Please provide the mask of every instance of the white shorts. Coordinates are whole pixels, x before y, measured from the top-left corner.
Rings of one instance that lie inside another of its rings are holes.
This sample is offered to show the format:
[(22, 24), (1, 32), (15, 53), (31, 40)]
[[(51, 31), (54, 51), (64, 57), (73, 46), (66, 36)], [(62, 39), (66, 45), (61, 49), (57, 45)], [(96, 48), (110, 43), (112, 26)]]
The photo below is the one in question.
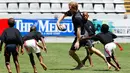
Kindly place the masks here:
[(29, 40), (28, 40), (24, 42), (24, 46), (28, 54), (33, 53), (40, 53), (41, 52), (39, 47), (36, 45), (37, 41), (33, 39)]
[(115, 47), (116, 49), (116, 44), (113, 42), (106, 44), (105, 47), (104, 51), (105, 57), (111, 57), (113, 52), (114, 52)]

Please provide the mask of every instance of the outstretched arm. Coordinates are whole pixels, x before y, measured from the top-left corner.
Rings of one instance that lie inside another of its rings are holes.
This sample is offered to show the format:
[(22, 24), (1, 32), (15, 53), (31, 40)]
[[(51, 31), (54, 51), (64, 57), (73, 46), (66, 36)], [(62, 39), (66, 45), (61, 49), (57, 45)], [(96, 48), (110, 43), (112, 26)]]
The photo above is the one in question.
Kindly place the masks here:
[(58, 20), (56, 24), (58, 28), (58, 29), (62, 29), (60, 26), (60, 22), (67, 16), (65, 14), (61, 16), (58, 18)]
[(47, 50), (44, 38), (42, 37), (41, 36), (41, 41), (43, 46), (43, 50), (47, 53)]

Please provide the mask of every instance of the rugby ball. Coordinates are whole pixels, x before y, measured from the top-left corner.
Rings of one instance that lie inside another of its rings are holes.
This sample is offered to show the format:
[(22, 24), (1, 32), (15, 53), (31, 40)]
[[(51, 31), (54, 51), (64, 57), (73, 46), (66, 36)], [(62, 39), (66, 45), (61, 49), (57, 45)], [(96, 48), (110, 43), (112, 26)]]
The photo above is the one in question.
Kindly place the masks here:
[(67, 30), (67, 26), (63, 24), (61, 24), (60, 26), (61, 30), (60, 28), (61, 31), (66, 31)]

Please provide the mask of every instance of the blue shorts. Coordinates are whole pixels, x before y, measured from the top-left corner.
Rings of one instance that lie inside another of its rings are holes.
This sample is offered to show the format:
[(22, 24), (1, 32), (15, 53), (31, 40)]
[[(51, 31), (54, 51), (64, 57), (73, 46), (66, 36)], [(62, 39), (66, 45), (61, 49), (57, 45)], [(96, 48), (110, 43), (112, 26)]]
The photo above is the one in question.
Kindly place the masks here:
[(13, 56), (17, 56), (18, 54), (18, 49), (16, 44), (9, 44), (5, 46), (5, 51), (4, 55), (6, 56), (10, 56), (12, 53)]

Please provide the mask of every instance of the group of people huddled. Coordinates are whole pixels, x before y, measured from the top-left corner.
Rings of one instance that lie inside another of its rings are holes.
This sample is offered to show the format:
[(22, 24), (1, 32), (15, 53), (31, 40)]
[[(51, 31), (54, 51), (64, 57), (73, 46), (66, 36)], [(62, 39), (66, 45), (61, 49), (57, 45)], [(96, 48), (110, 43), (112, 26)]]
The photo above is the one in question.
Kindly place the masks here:
[[(89, 59), (90, 65), (93, 66), (92, 60), (91, 59), (91, 55), (94, 53), (103, 59), (107, 66), (109, 70), (111, 67), (111, 66), (115, 68), (116, 71), (119, 71), (121, 68), (114, 54), (114, 49), (116, 48), (116, 44), (114, 43), (114, 39), (118, 37), (117, 36), (111, 32), (109, 30), (109, 26), (106, 24), (102, 24), (101, 31), (101, 33), (95, 34), (95, 28), (90, 20), (88, 20), (89, 14), (88, 16), (88, 12), (83, 12), (82, 14), (78, 8), (78, 3), (73, 1), (69, 3), (69, 10), (66, 12), (65, 12), (63, 16), (59, 17), (57, 22), (56, 24), (59, 30), (64, 29), (59, 25), (63, 25), (59, 23), (67, 16), (72, 16), (72, 22), (73, 22), (75, 38), (73, 42), (71, 48), (70, 46), (69, 54), (78, 64), (73, 70), (82, 68), (85, 64), (86, 60)], [(15, 64), (17, 73), (20, 73), (20, 68), (18, 58), (18, 53), (20, 46), (21, 48), (21, 54), (24, 54), (24, 48), (25, 48), (29, 56), (32, 67), (33, 67), (34, 73), (37, 73), (37, 70), (35, 64), (33, 53), (35, 53), (39, 60), (41, 65), (45, 71), (46, 69), (47, 71), (47, 67), (43, 62), (43, 57), (42, 57), (40, 49), (45, 50), (43, 51), (47, 52), (46, 43), (45, 45), (44, 37), (41, 33), (36, 30), (36, 26), (32, 26), (30, 29), (30, 33), (29, 31), (28, 34), (23, 37), (21, 35), (18, 29), (14, 28), (15, 22), (16, 21), (12, 18), (9, 18), (8, 21), (9, 28), (5, 29), (2, 34), (0, 38), (1, 41), (0, 46), (0, 51), (2, 51), (3, 42), (5, 44), (4, 48), (5, 64), (7, 68), (8, 72), (8, 73), (12, 73), (11, 67), (10, 64), (10, 58), (11, 54), (13, 56), (13, 60)], [(80, 60), (80, 59), (76, 53), (76, 51), (80, 49), (81, 47), (85, 47), (87, 54), (87, 56), (82, 60)], [(100, 41), (104, 46), (104, 54), (94, 47), (93, 41)], [(37, 42), (41, 40), (42, 46)], [(115, 63), (115, 64), (111, 62), (111, 60), (112, 58)]]

